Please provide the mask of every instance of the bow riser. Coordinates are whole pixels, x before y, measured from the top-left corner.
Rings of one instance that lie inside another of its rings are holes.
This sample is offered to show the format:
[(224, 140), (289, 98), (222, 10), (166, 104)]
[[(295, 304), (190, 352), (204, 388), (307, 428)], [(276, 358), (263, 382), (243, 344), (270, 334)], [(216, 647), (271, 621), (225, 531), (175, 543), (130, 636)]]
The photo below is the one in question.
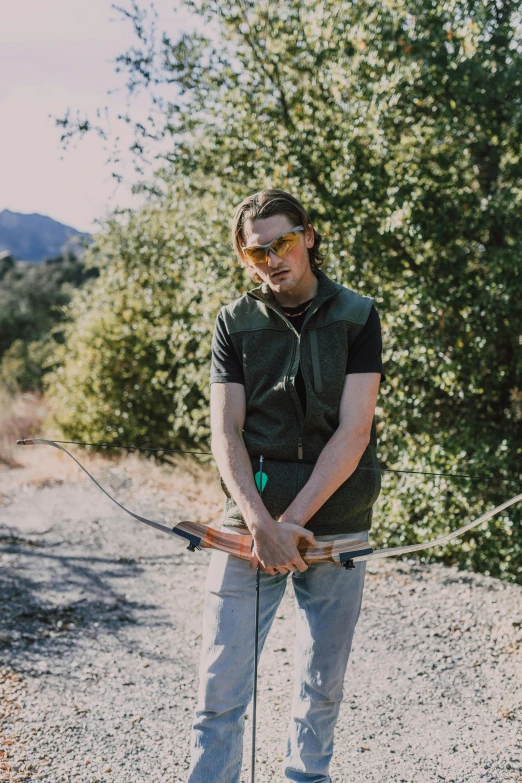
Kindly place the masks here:
[[(183, 521), (173, 528), (200, 538), (200, 544), (201, 548), (217, 549), (245, 560), (250, 560), (252, 555), (253, 541), (251, 534), (227, 533), (196, 523)], [(322, 563), (332, 563), (340, 566), (355, 555), (362, 556), (371, 554), (373, 550), (363, 539), (351, 539), (346, 541), (332, 542), (318, 542), (313, 546), (309, 546), (305, 543), (298, 544), (298, 549), (303, 559), (307, 564)]]

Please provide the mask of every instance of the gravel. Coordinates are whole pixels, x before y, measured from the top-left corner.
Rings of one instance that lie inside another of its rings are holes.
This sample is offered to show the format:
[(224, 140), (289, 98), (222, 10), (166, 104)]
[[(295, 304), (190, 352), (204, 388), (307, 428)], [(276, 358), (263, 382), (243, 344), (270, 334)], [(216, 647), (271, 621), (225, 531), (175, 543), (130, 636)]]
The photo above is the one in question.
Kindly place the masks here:
[[(113, 782), (118, 783), (187, 781), (191, 721), (195, 705), (204, 579), (209, 552), (187, 553), (183, 543), (131, 520), (85, 480), (36, 486), (11, 483), (12, 470), (0, 472), (0, 585), (2, 600), (0, 623), (0, 780)], [(364, 598), (345, 683), (345, 695), (337, 729), (332, 782), (463, 783), (522, 781), (522, 587), (440, 565), (421, 566), (416, 560), (389, 560), (368, 564)], [(282, 759), (291, 693), (294, 606), (290, 585), (262, 656), (259, 678), (257, 781), (282, 781)], [(139, 513), (170, 521), (199, 516), (176, 509), (172, 498), (151, 486), (134, 487), (133, 477), (120, 467), (104, 471), (102, 482)], [(249, 781), (249, 715), (245, 740), (245, 763), (242, 780)]]

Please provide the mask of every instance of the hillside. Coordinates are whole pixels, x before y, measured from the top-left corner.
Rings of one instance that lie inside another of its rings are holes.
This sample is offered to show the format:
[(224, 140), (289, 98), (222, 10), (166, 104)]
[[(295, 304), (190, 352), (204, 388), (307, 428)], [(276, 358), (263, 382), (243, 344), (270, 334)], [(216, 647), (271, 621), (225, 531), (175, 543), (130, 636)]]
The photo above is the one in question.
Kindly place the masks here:
[(47, 258), (59, 255), (69, 248), (73, 248), (79, 256), (84, 252), (78, 241), (89, 235), (43, 215), (37, 214), (23, 214), (4, 209), (0, 214), (0, 252), (7, 251), (16, 259), (38, 263)]

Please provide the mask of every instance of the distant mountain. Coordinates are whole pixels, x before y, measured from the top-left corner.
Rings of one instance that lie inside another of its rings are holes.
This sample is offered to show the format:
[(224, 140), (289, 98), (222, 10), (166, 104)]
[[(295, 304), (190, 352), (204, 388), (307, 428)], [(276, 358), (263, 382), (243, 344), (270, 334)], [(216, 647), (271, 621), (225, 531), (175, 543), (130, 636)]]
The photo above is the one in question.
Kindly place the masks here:
[(7, 251), (16, 259), (38, 263), (45, 259), (59, 255), (71, 249), (76, 255), (81, 256), (85, 250), (78, 244), (80, 239), (89, 235), (40, 214), (19, 214), (6, 209), (0, 212), (0, 251)]

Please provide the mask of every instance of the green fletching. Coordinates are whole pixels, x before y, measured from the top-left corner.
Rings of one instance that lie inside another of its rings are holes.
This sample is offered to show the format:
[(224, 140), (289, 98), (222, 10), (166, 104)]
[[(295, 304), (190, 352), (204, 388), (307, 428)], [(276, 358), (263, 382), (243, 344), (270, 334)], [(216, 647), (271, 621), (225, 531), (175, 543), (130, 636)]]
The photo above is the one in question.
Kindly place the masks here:
[(262, 473), (258, 471), (255, 475), (255, 482), (258, 490), (262, 493), (265, 487), (268, 480), (268, 476), (263, 471)]

